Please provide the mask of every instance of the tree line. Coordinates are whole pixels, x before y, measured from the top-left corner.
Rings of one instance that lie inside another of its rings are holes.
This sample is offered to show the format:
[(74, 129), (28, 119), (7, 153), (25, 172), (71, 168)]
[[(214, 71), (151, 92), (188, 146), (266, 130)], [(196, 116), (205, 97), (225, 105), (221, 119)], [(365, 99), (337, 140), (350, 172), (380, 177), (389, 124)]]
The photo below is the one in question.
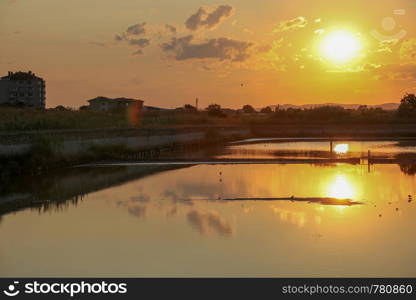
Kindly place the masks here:
[[(240, 109), (236, 110), (223, 108), (218, 104), (210, 104), (203, 110), (199, 112), (207, 114), (214, 117), (226, 117), (233, 114), (267, 115), (271, 118), (286, 120), (322, 120), (347, 121), (352, 119), (366, 121), (392, 121), (400, 119), (408, 120), (411, 119), (416, 119), (416, 94), (405, 94), (401, 101), (397, 110), (385, 110), (379, 107), (375, 108), (362, 105), (355, 109), (348, 109), (341, 106), (324, 106), (309, 108), (293, 108), (281, 109), (278, 105), (274, 110), (269, 106), (256, 110), (252, 105), (246, 104)], [(187, 104), (177, 110), (194, 113), (198, 112), (197, 108), (189, 104)]]

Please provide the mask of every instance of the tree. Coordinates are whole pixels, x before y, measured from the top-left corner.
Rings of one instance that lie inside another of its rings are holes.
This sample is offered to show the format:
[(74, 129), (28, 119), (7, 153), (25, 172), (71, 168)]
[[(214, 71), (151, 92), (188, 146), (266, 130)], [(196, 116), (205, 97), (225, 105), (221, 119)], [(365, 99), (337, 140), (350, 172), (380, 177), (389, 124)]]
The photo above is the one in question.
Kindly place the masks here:
[(261, 113), (268, 113), (266, 114), (271, 113), (273, 112), (271, 108), (268, 106), (266, 107), (265, 107), (261, 109)]
[(209, 115), (214, 116), (220, 117), (224, 117), (225, 115), (222, 110), (220, 105), (216, 104), (210, 104), (206, 109)]
[(401, 101), (400, 105), (398, 109), (398, 114), (403, 117), (410, 117), (416, 115), (416, 98), (415, 94), (406, 94), (401, 100)]
[(184, 107), (183, 107), (186, 112), (195, 112), (197, 111), (196, 107), (189, 104), (185, 104)]
[(256, 112), (254, 108), (250, 105), (244, 105), (242, 109), (244, 113), (254, 113)]
[(64, 106), (60, 105), (59, 105), (55, 107), (54, 110), (59, 111), (66, 111), (67, 110)]

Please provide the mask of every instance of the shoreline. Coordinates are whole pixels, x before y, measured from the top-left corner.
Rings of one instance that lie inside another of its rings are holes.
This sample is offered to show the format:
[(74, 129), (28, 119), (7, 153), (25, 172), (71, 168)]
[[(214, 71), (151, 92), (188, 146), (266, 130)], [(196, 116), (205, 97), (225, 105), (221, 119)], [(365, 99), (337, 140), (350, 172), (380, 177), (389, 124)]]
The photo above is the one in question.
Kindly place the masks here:
[[(177, 128), (153, 129), (129, 129), (66, 131), (56, 130), (25, 132), (0, 132), (0, 178), (13, 175), (32, 174), (37, 174), (64, 168), (101, 162), (111, 162), (151, 161), (156, 159), (163, 158), (164, 154), (179, 151), (190, 153), (209, 147), (222, 146), (228, 143), (234, 145), (245, 143), (255, 143), (271, 141), (352, 141), (356, 140), (367, 141), (416, 141), (416, 125), (410, 126), (389, 127), (385, 125), (360, 127), (338, 126), (329, 128), (312, 124), (309, 128), (299, 127), (293, 124), (289, 126), (234, 126), (222, 127), (202, 126)], [(285, 160), (280, 163), (331, 163), (327, 160), (315, 160)], [(359, 161), (349, 159), (336, 160), (332, 162), (348, 162), (359, 163)], [(277, 159), (270, 162), (278, 163)]]

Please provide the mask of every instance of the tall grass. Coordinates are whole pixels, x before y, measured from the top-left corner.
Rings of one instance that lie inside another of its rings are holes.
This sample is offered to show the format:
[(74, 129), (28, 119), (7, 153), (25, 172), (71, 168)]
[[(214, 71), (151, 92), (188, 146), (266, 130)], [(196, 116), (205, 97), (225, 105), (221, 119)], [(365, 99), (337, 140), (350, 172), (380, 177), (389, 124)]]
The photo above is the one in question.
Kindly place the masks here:
[(25, 109), (11, 108), (0, 108), (0, 131), (21, 131), (44, 130), (81, 129), (107, 129), (142, 128), (162, 128), (189, 125), (206, 125), (222, 123), (236, 123), (237, 120), (232, 118), (228, 119), (212, 117), (203, 112), (193, 113), (188, 113), (171, 111), (165, 112), (151, 112), (138, 114), (136, 122), (131, 122), (127, 113), (116, 113), (85, 111), (65, 110), (61, 111), (55, 110), (38, 111)]
[(60, 111), (52, 110), (40, 111), (24, 109), (10, 108), (0, 108), (0, 130), (15, 131), (38, 130), (61, 129), (82, 129), (105, 128), (128, 128), (129, 124), (128, 120), (124, 114), (111, 114), (99, 112), (85, 111), (76, 111), (68, 110)]
[(416, 118), (401, 118), (396, 111), (387, 111), (379, 109), (353, 110), (340, 107), (324, 107), (308, 109), (295, 109), (281, 110), (270, 113), (252, 113), (248, 114), (226, 111), (221, 117), (212, 115), (204, 111), (195, 112), (173, 111), (148, 112), (138, 114), (132, 122), (131, 116), (124, 112), (114, 113), (89, 111), (61, 110), (55, 110), (37, 111), (25, 109), (0, 107), (0, 131), (23, 131), (46, 130), (77, 129), (116, 129), (139, 128), (172, 128), (186, 126), (251, 126), (264, 126), (284, 124), (290, 124), (296, 126), (302, 126), (312, 124), (335, 124), (352, 125), (361, 124), (416, 123)]

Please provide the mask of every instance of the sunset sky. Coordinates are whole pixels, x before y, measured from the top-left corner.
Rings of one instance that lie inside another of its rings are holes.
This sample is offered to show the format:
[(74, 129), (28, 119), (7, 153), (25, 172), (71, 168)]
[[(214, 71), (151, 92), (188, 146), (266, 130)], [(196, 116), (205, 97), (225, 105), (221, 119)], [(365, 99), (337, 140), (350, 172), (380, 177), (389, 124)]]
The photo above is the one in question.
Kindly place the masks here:
[(197, 96), (202, 107), (214, 102), (233, 109), (248, 103), (256, 107), (288, 103), (295, 104), (324, 103), (328, 102), (374, 104), (399, 101), (403, 93), (416, 93), (416, 0), (355, 0), (341, 1), (319, 0), (226, 0), (222, 2), (207, 0), (0, 0), (0, 75), (19, 70), (26, 71), (31, 70), (47, 81), (47, 107), (61, 105), (75, 107), (86, 104), (86, 100), (97, 96), (142, 98), (146, 105), (175, 107), (194, 102)]

